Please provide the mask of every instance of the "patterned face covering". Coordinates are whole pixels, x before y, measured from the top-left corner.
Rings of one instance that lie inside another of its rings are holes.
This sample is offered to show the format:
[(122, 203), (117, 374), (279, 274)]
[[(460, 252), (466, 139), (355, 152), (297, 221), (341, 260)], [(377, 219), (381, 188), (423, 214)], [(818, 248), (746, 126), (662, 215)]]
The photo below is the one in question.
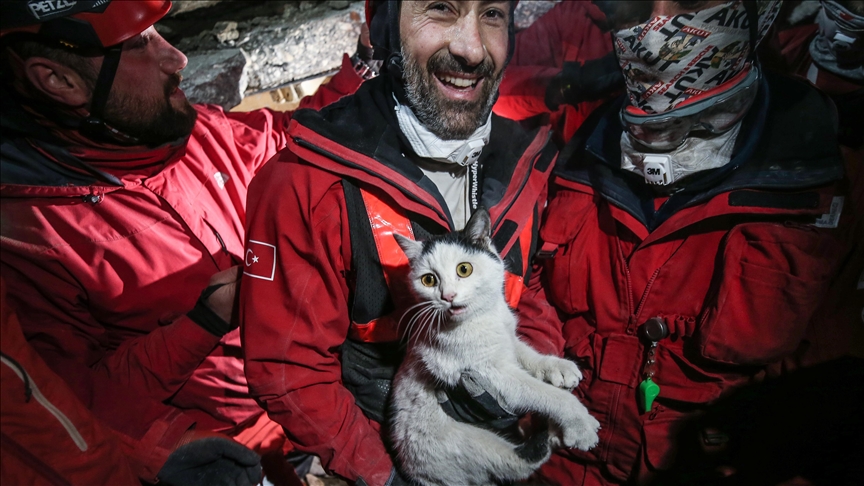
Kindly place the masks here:
[(781, 2), (777, 0), (762, 0), (757, 2), (759, 20), (757, 28), (751, 32), (749, 17), (742, 0), (737, 0), (699, 11), (669, 16), (657, 16), (644, 23), (614, 33), (615, 50), (624, 73), (631, 105), (649, 114), (663, 113), (672, 110), (690, 98), (716, 88), (734, 77), (744, 69), (751, 50), (751, 34), (758, 40), (763, 37), (779, 11)]

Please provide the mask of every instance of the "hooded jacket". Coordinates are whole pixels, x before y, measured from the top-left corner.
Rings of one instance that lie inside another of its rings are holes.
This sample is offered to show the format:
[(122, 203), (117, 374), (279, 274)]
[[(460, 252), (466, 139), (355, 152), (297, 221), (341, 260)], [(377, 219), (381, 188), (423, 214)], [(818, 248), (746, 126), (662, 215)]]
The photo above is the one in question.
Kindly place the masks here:
[[(2, 179), (0, 190), (2, 269), (10, 289), (9, 299), (18, 310), (24, 334), (55, 372), (62, 376), (97, 416), (117, 431), (153, 446), (140, 454), (147, 467), (138, 473), (152, 481), (177, 438), (196, 421), (201, 428), (227, 430), (253, 419), (262, 412), (247, 391), (243, 370), (238, 330), (216, 338), (185, 316), (213, 274), (242, 262), (246, 195), (249, 182), (261, 165), (286, 144), (286, 131), (291, 114), (262, 110), (246, 113), (224, 113), (220, 107), (197, 104), (198, 118), (189, 139), (157, 148), (69, 147), (37, 124), (9, 96), (3, 98)], [(305, 106), (321, 106), (353, 91), (361, 82), (345, 56), (342, 73), (305, 102)], [(131, 415), (123, 400), (151, 403), (145, 410)], [(111, 393), (118, 386), (130, 393)], [(168, 449), (155, 447), (166, 440)]]
[[(392, 312), (398, 305), (381, 284), (382, 274), (366, 210), (351, 194), (354, 187), (369, 192), (411, 221), (415, 235), (438, 234), (454, 229), (446, 204), (434, 185), (415, 164), (409, 143), (404, 139), (393, 111), (391, 78), (383, 76), (367, 82), (355, 94), (318, 112), (302, 111), (291, 121), (289, 147), (263, 168), (250, 187), (246, 270), (241, 287), (241, 327), (250, 389), (275, 421), (281, 424), (298, 449), (320, 455), (325, 468), (359, 484), (381, 486), (393, 480), (394, 468), (381, 436), (381, 424), (364, 414), (345, 380), (346, 353), (356, 337), (357, 325)], [(490, 210), (493, 223), (493, 240), (512, 270), (523, 267), (522, 262), (529, 257), (519, 239), (525, 226), (537, 221), (535, 216), (545, 200), (546, 182), (556, 155), (547, 129), (526, 133), (513, 123), (493, 115), (490, 141), (481, 154), (480, 204)], [(376, 378), (377, 369), (363, 366), (357, 370)], [(381, 346), (398, 351), (399, 342), (377, 342)], [(352, 229), (361, 218), (365, 223), (365, 235)]]
[[(764, 376), (767, 366), (795, 353), (804, 341), (808, 323), (821, 303), (846, 251), (843, 227), (851, 216), (848, 207), (843, 209), (843, 164), (837, 144), (833, 113), (825, 97), (801, 82), (769, 76), (744, 122), (730, 166), (693, 176), (687, 188), (664, 201), (654, 199), (641, 178), (620, 169), (619, 141), (622, 129), (618, 117), (621, 100), (597, 111), (563, 152), (541, 236), (546, 245), (558, 246), (556, 255), (545, 264), (543, 290), (557, 311), (522, 327), (536, 348), (550, 352), (562, 351), (580, 364), (584, 377), (576, 392), (601, 424), (600, 445), (589, 452), (568, 451), (554, 457), (541, 471), (554, 484), (621, 484), (629, 480), (641, 484), (674, 464), (676, 433), (687, 419), (735, 387)], [(653, 379), (661, 391), (648, 412), (643, 412), (637, 400), (639, 385), (645, 378), (648, 343), (639, 331), (648, 318), (663, 318), (671, 334), (657, 343)]]

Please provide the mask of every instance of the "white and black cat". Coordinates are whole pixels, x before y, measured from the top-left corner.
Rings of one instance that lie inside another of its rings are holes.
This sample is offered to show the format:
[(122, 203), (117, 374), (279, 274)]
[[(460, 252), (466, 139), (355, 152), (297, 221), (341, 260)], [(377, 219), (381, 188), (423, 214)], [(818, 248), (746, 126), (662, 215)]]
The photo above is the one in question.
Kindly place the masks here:
[[(482, 485), (527, 478), (550, 457), (550, 447), (565, 446), (588, 450), (597, 444), (599, 423), (568, 389), (573, 389), (581, 378), (581, 372), (573, 362), (553, 356), (541, 355), (516, 336), (516, 318), (505, 301), (504, 284), (505, 268), (491, 241), (491, 223), (487, 210), (478, 209), (463, 230), (421, 242), (394, 235), (410, 262), (410, 286), (419, 303), (408, 327), (409, 344), (406, 356), (394, 380), (391, 407), (391, 436), (402, 470), (421, 485)], [(492, 431), (454, 420), (443, 411), (438, 398), (443, 387), (455, 387), (461, 381), (466, 387), (480, 384), (506, 410), (517, 415), (533, 412), (549, 419), (551, 431), (538, 435), (543, 444), (527, 444), (517, 445)]]

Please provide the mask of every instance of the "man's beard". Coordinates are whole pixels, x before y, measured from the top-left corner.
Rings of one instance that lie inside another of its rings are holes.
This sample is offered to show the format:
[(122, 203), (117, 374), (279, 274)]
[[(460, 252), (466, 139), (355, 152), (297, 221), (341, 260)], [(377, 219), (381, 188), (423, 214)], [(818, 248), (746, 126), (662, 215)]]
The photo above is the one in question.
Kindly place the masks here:
[[(430, 57), (425, 68), (402, 47), (403, 71), (407, 98), (415, 115), (426, 128), (443, 140), (465, 140), (486, 122), (497, 98), (498, 89), (503, 75), (503, 68), (493, 80), (495, 73), (494, 63), (490, 57), (486, 57), (483, 62), (474, 67), (468, 67), (459, 62), (447, 51), (441, 51)], [(439, 91), (433, 72), (447, 72), (476, 74), (483, 77), (482, 94), (476, 101), (452, 100), (447, 98)]]
[(173, 106), (170, 99), (172, 91), (179, 86), (181, 78), (180, 74), (174, 74), (165, 85), (165, 98), (147, 100), (127, 94), (119, 94), (112, 92), (105, 108), (104, 119), (107, 125), (139, 141), (143, 144), (154, 147), (186, 137), (191, 133), (197, 118), (197, 111), (184, 99), (182, 108), (178, 109)]

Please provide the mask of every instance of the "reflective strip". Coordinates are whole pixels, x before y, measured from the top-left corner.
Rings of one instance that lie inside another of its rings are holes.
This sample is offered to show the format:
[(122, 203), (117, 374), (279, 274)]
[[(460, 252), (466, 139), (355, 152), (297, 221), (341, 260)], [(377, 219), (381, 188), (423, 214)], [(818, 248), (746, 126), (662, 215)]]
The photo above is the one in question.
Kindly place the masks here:
[[(398, 234), (411, 239), (415, 239), (410, 220), (396, 211), (392, 207), (370, 192), (360, 189), (366, 209), (380, 262), (383, 268), (384, 277), (394, 301), (398, 301), (396, 296), (407, 297), (408, 291), (405, 285), (393, 287), (393, 282), (405, 281), (409, 270), (408, 259), (393, 235)], [(363, 324), (353, 323), (352, 327), (355, 338), (363, 342), (391, 342), (399, 339), (397, 324), (384, 316)]]
[[(513, 274), (509, 272), (505, 272), (505, 297), (510, 307), (514, 309), (518, 306), (524, 286), (524, 277)], [(525, 225), (522, 232), (519, 237), (520, 246), (522, 261), (522, 276), (527, 275), (528, 268), (530, 267), (530, 261), (529, 259), (532, 239), (533, 227), (533, 213)]]
[(398, 323), (393, 322), (385, 317), (374, 319), (364, 324), (352, 323), (353, 338), (361, 342), (368, 343), (395, 342), (400, 339), (398, 331)]
[[(410, 220), (373, 194), (362, 189), (360, 190), (366, 208), (380, 262), (382, 266), (386, 282), (394, 301), (399, 302), (400, 298), (408, 297), (407, 285), (398, 285), (394, 287), (393, 282), (404, 282), (409, 270), (408, 259), (392, 234), (398, 234), (415, 240)], [(385, 316), (364, 324), (352, 323), (354, 337), (363, 342), (391, 342), (399, 339), (397, 323)], [(509, 306), (515, 309), (520, 299), (524, 287), (523, 278), (508, 271), (505, 275), (505, 298)], [(525, 276), (530, 263), (528, 259), (531, 244), (533, 227), (533, 214), (520, 235), (520, 250), (522, 254), (523, 267), (522, 272)]]
[[(29, 381), (30, 387), (32, 391), (32, 396), (39, 403), (60, 422), (78, 448), (83, 452), (88, 450), (88, 445), (70, 419), (43, 395), (30, 375), (24, 370), (15, 366), (4, 356), (0, 356), (0, 361), (14, 371), (17, 376), (24, 382)], [(25, 374), (27, 379), (25, 381)]]
[(407, 274), (408, 264), (408, 259), (399, 245), (393, 235), (398, 234), (411, 239), (415, 239), (410, 221), (405, 217), (399, 214), (390, 206), (377, 197), (366, 191), (361, 189), (361, 193), (366, 207), (380, 261), (384, 269), (384, 277), (392, 291), (391, 279), (397, 276), (397, 272)]
[(523, 277), (518, 276), (509, 272), (505, 272), (505, 283), (504, 288), (505, 294), (505, 298), (509, 306), (514, 309), (518, 306), (519, 301), (521, 297), (523, 286)]

